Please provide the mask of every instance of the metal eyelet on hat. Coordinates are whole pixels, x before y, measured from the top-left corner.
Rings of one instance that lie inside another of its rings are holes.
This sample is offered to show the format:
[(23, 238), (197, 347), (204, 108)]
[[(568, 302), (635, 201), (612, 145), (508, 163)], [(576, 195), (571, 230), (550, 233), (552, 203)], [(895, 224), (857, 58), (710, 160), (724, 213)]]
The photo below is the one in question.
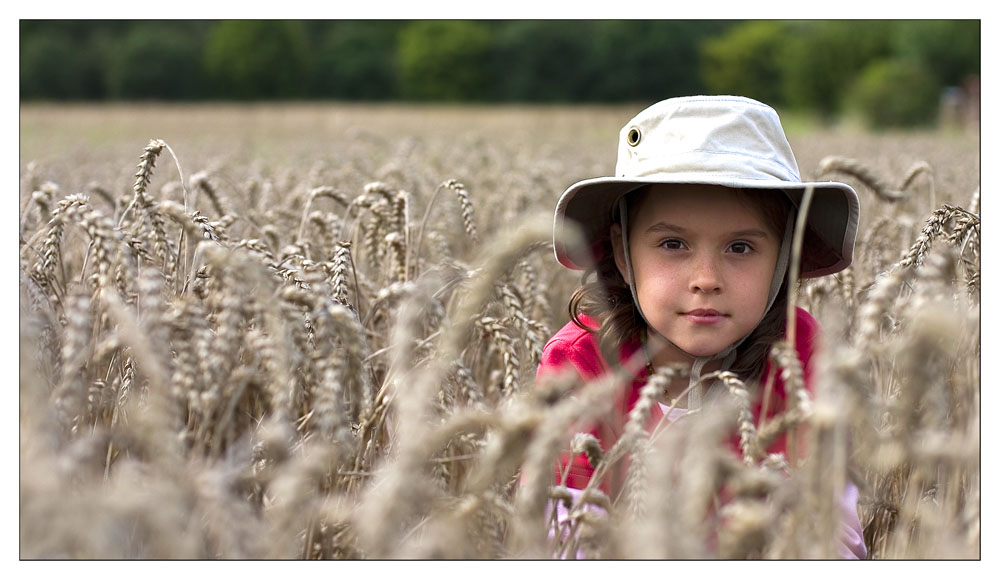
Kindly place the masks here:
[(641, 138), (641, 131), (636, 127), (631, 127), (627, 134), (627, 143), (631, 146), (636, 146), (640, 142)]

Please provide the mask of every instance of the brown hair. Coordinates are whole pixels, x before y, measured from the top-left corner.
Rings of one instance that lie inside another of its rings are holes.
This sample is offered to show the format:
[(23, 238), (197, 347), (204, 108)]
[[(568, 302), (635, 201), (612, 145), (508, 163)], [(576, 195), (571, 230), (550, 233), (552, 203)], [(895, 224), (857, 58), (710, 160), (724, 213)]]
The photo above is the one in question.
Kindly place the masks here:
[[(609, 229), (599, 240), (598, 261), (584, 273), (581, 284), (571, 296), (568, 306), (571, 319), (578, 327), (596, 334), (601, 352), (610, 365), (618, 366), (618, 353), (625, 343), (638, 340), (646, 323), (635, 306), (630, 289), (616, 266)], [(771, 345), (783, 337), (786, 323), (787, 280), (782, 282), (773, 304), (758, 325), (737, 349), (736, 359), (730, 370), (744, 381), (759, 381)], [(741, 189), (736, 188), (735, 192), (748, 206), (760, 211), (765, 223), (780, 240), (783, 236), (789, 212), (793, 210), (790, 200), (781, 191)], [(646, 193), (647, 186), (628, 193), (630, 213), (638, 207), (637, 201)], [(584, 314), (599, 320), (600, 328), (588, 328), (579, 317)], [(621, 220), (616, 209), (611, 222), (620, 224)]]

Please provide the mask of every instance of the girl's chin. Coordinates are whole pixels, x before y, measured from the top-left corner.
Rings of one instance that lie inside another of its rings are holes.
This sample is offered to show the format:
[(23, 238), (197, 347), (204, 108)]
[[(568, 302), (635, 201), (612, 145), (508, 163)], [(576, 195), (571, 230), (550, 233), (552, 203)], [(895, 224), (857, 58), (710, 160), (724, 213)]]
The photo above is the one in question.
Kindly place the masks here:
[(688, 354), (696, 358), (712, 357), (722, 352), (722, 349), (694, 349), (686, 351)]
[(712, 357), (723, 351), (728, 345), (720, 347), (716, 345), (694, 344), (686, 343), (682, 342), (673, 342), (669, 349), (675, 362), (693, 362), (694, 358)]

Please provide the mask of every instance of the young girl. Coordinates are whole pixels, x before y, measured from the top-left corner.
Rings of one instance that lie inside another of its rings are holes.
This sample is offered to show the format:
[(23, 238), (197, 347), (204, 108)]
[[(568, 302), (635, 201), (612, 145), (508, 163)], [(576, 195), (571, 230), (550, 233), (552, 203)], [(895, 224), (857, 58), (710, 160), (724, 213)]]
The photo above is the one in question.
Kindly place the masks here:
[[(572, 320), (547, 342), (538, 371), (539, 377), (571, 366), (585, 379), (595, 379), (641, 352), (646, 364), (616, 405), (616, 415), (591, 430), (605, 450), (615, 443), (644, 383), (656, 367), (679, 363), (691, 366), (690, 378), (670, 384), (665, 395), (672, 404), (654, 408), (650, 423), (656, 425), (670, 409), (669, 421), (710, 402), (725, 389), (718, 380), (708, 385), (699, 378), (714, 371), (732, 371), (755, 392), (754, 421), (784, 410), (785, 389), (777, 376), (765, 410), (760, 387), (774, 371), (767, 360), (771, 344), (785, 337), (787, 300), (786, 284), (796, 212), (808, 187), (813, 189), (804, 235), (800, 264), (800, 277), (816, 277), (841, 271), (851, 264), (859, 214), (858, 196), (849, 185), (834, 182), (804, 183), (775, 111), (762, 103), (742, 97), (702, 96), (664, 100), (639, 113), (621, 129), (615, 176), (588, 179), (572, 185), (560, 198), (555, 209), (554, 244), (556, 259), (567, 268), (586, 271), (582, 284), (569, 301)], [(843, 557), (863, 558), (866, 554), (857, 513), (857, 489), (850, 483), (842, 503), (844, 524), (839, 549)], [(808, 389), (818, 324), (806, 311), (795, 309), (795, 345)], [(557, 467), (557, 482), (567, 470), (566, 486), (579, 490), (586, 486), (594, 470), (583, 454)], [(786, 452), (784, 437), (766, 451)], [(614, 494), (618, 483), (613, 477), (601, 487)]]

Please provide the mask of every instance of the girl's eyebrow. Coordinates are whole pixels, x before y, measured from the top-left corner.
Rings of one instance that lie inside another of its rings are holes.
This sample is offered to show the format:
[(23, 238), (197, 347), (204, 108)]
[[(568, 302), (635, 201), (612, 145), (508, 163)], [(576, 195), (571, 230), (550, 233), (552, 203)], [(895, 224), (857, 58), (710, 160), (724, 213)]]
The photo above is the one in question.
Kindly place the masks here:
[[(648, 235), (662, 233), (675, 233), (683, 235), (688, 234), (689, 230), (681, 226), (664, 222), (658, 222), (646, 229), (644, 233)], [(766, 238), (771, 237), (766, 231), (758, 228), (749, 228), (725, 233), (727, 237), (745, 237)]]

